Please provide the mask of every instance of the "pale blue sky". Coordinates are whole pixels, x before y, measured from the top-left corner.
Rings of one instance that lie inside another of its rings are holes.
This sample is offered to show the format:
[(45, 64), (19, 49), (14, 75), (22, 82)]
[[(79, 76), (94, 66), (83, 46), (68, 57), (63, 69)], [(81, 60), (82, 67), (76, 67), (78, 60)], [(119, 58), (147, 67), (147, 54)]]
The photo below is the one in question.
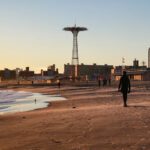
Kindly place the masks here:
[(0, 69), (6, 68), (14, 69), (17, 67), (22, 67), (29, 66), (39, 72), (41, 68), (47, 68), (48, 65), (55, 64), (62, 73), (63, 69), (63, 65), (66, 63), (71, 62), (72, 50), (72, 34), (61, 29), (66, 26), (73, 26), (75, 23), (79, 26), (87, 27), (89, 30), (85, 32), (79, 33), (79, 63), (90, 64), (96, 63), (100, 65), (104, 64), (117, 65), (121, 64), (122, 57), (125, 57), (125, 61), (126, 65), (131, 65), (134, 58), (136, 58), (141, 62), (145, 60), (147, 64), (147, 57), (148, 49), (150, 46), (150, 0), (0, 0)]

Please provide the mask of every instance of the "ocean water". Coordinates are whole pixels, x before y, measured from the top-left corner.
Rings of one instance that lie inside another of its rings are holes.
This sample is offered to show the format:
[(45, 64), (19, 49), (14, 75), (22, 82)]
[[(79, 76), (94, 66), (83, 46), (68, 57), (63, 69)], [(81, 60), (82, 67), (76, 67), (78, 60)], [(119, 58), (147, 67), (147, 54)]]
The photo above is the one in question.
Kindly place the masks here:
[(45, 95), (38, 93), (27, 92), (21, 91), (5, 90), (1, 90), (0, 93), (0, 115), (8, 113), (20, 112), (33, 110), (46, 107), (48, 106), (50, 102), (54, 101), (58, 101), (67, 100), (59, 95), (61, 94), (55, 95)]

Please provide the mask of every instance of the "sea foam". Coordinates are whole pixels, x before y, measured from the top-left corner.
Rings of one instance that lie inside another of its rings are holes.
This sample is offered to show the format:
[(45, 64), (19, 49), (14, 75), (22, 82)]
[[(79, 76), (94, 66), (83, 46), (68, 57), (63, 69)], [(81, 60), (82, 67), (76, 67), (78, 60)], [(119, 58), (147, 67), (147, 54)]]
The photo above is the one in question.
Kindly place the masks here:
[(1, 90), (0, 93), (0, 114), (4, 114), (8, 113), (19, 112), (28, 111), (41, 108), (47, 107), (50, 104), (48, 103), (54, 101), (58, 101), (67, 100), (59, 95), (45, 95), (38, 93), (27, 92), (21, 91), (5, 90)]

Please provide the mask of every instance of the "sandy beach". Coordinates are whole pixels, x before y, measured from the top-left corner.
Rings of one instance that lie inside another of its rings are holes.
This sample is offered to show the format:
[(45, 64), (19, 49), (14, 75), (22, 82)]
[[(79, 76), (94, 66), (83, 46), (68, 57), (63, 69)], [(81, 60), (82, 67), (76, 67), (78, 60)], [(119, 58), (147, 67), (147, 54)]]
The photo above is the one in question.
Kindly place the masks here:
[(50, 87), (35, 87), (29, 86), (16, 88), (13, 90), (24, 91), (37, 92), (45, 94), (53, 94), (60, 93), (63, 97), (67, 98), (67, 101), (51, 102), (47, 108), (26, 112), (8, 114), (0, 116), (0, 150), (149, 150), (150, 148), (150, 82), (146, 84), (138, 84), (134, 83), (131, 92), (128, 97), (128, 108), (123, 107), (122, 96), (117, 90), (117, 86), (97, 87), (99, 86), (72, 86), (66, 85), (60, 88), (60, 92), (56, 86)]

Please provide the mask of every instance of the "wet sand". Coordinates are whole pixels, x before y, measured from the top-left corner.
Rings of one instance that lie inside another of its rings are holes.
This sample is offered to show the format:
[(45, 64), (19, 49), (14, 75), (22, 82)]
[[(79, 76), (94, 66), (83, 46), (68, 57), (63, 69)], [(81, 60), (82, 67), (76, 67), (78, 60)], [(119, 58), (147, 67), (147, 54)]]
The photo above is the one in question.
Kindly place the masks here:
[[(128, 103), (129, 107), (125, 108), (123, 106), (121, 94), (117, 92), (117, 88), (113, 87), (89, 87), (65, 86), (61, 88), (61, 95), (67, 98), (67, 101), (55, 102), (50, 103), (48, 108), (31, 111), (0, 116), (0, 150), (133, 150), (150, 150), (150, 88), (143, 85), (139, 86), (134, 86), (128, 98)], [(57, 87), (28, 87), (24, 88), (18, 88), (14, 90), (21, 90), (35, 92), (39, 92), (45, 94), (55, 94), (59, 92)]]

